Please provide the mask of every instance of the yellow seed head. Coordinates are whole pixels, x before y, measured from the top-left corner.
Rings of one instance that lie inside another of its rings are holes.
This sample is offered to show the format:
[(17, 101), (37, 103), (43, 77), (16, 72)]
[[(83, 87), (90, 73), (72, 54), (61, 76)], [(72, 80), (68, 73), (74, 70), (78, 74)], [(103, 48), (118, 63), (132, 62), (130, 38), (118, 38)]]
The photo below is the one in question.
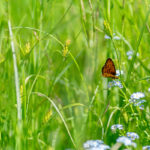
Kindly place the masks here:
[(30, 43), (28, 43), (30, 42), (26, 43), (25, 47), (25, 51), (27, 55), (30, 51)]
[(0, 63), (4, 62), (5, 61), (5, 57), (1, 54), (0, 55)]
[(64, 54), (62, 54), (65, 58), (68, 52), (68, 46), (69, 46), (71, 42), (72, 41), (68, 39), (67, 41), (66, 39), (66, 44), (65, 45), (62, 53)]
[(112, 31), (109, 24), (105, 19), (104, 22), (104, 29), (106, 34), (112, 38)]
[(66, 42), (66, 46), (69, 46), (71, 42), (72, 41), (68, 39)]
[(48, 145), (48, 149), (46, 150), (53, 150), (53, 148), (49, 146)]
[(49, 110), (46, 114), (43, 121), (45, 123), (47, 123), (50, 118), (52, 115), (52, 110)]
[(21, 101), (22, 104), (23, 97), (22, 99), (23, 95), (23, 85), (21, 85), (20, 87), (20, 91)]
[(63, 50), (63, 55), (65, 58), (68, 52), (68, 47), (66, 45)]

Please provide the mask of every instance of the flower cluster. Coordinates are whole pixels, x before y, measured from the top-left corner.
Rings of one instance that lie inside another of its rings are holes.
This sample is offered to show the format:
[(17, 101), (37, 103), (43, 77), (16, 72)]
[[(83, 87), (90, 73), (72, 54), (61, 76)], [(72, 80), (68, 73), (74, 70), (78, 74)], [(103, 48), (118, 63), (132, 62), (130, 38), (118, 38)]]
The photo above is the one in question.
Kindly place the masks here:
[[(119, 143), (123, 144), (125, 146), (131, 146), (135, 148), (137, 147), (137, 144), (134, 142), (133, 141), (137, 139), (139, 139), (139, 135), (137, 133), (133, 132), (128, 132), (127, 131), (126, 136), (121, 136), (117, 138), (116, 142)], [(110, 146), (103, 144), (105, 143), (101, 140), (90, 140), (86, 141), (83, 145), (84, 150), (106, 150), (110, 149)], [(111, 126), (111, 130), (114, 131), (119, 130), (123, 130), (123, 125), (119, 124), (115, 124)], [(150, 145), (146, 145), (148, 146), (144, 146), (143, 145), (142, 150), (150, 150)]]
[(111, 126), (111, 130), (114, 132), (116, 132), (116, 130), (123, 130), (123, 125), (119, 124), (115, 124)]
[(112, 80), (114, 81), (110, 81), (108, 84), (108, 88), (115, 87), (123, 88), (123, 86), (121, 82), (119, 81), (118, 81)]
[(129, 138), (125, 136), (123, 136), (119, 137), (116, 141), (119, 143), (121, 143), (125, 145), (126, 146), (131, 146), (136, 147), (137, 146), (136, 143), (132, 142), (133, 141)]
[(133, 93), (130, 97), (129, 103), (131, 103), (135, 106), (139, 107), (139, 109), (143, 110), (144, 108), (143, 102), (144, 103), (147, 101), (143, 99), (140, 99), (145, 97), (145, 94), (141, 92), (135, 92), (137, 93)]
[[(130, 51), (127, 51), (126, 55), (128, 56), (128, 60), (131, 60), (133, 56), (134, 52), (132, 50), (128, 50)], [(139, 56), (139, 53), (137, 53), (137, 56)]]
[(130, 97), (132, 99), (139, 99), (145, 97), (145, 94), (141, 92), (135, 92), (137, 93), (133, 93)]
[(143, 146), (142, 150), (150, 150), (150, 145), (146, 145), (148, 146)]
[(68, 49), (69, 46), (71, 42), (70, 40), (67, 40), (62, 52), (62, 54), (65, 58), (67, 55), (69, 50)]
[(133, 132), (127, 132), (127, 137), (131, 139), (132, 140), (139, 139), (139, 135), (137, 133)]
[(83, 148), (86, 150), (107, 150), (111, 148), (107, 145), (106, 146), (102, 140), (90, 140), (86, 141), (83, 145)]
[(119, 76), (123, 74), (124, 73), (123, 70), (116, 70), (116, 76)]
[[(138, 139), (139, 139), (139, 135), (137, 133), (133, 132), (128, 132), (127, 131), (126, 136), (122, 136), (118, 138), (117, 138), (116, 142), (119, 143), (121, 143), (126, 146), (131, 146), (136, 147), (137, 146), (135, 142), (133, 142), (133, 140)], [(116, 132), (116, 130), (123, 130), (123, 128), (124, 130), (123, 125), (119, 124), (115, 124), (111, 126), (111, 130), (114, 132)]]

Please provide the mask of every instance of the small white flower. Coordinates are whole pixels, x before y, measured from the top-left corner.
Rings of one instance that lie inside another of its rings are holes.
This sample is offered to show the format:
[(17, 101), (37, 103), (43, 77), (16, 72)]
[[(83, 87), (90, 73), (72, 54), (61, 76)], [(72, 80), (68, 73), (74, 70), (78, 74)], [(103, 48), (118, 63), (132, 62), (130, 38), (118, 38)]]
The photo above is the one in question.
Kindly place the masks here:
[(127, 137), (131, 139), (132, 140), (139, 139), (139, 135), (137, 133), (133, 132), (127, 132)]
[[(129, 60), (131, 60), (133, 56), (134, 52), (131, 50), (130, 50), (125, 54), (127, 55)], [(139, 53), (137, 53), (137, 56), (139, 56)]]
[(129, 99), (129, 103), (133, 103), (131, 104), (137, 103), (137, 99)]
[(140, 105), (139, 108), (139, 109), (144, 110), (144, 105)]
[(137, 56), (139, 56), (139, 53), (137, 53)]
[(140, 105), (146, 102), (146, 100), (137, 100), (136, 104), (135, 102), (134, 105), (135, 106), (142, 106)]
[[(114, 33), (113, 34), (113, 39), (116, 40), (121, 40), (121, 38)], [(107, 39), (111, 39), (111, 37), (106, 34), (105, 34), (104, 38)]]
[(116, 70), (116, 76), (120, 76), (120, 73), (122, 75), (124, 73), (123, 70), (118, 71), (120, 70)]
[(131, 146), (136, 147), (137, 146), (136, 143), (132, 142), (133, 141), (129, 138), (124, 136), (120, 137), (117, 139), (118, 144), (119, 143), (121, 143), (125, 145), (126, 146)]
[(132, 144), (131, 138), (130, 140), (128, 137), (122, 136), (123, 137), (119, 137), (117, 140), (118, 143), (121, 143), (125, 145), (126, 146), (131, 146)]
[(110, 149), (110, 146), (103, 144), (100, 145), (98, 150), (106, 150)]
[(111, 82), (108, 82), (108, 88), (110, 88), (114, 86), (114, 82), (113, 81), (109, 81)]
[(104, 142), (100, 140), (90, 140), (86, 141), (83, 145), (83, 148), (86, 150), (107, 150), (111, 148), (107, 145), (103, 144)]
[(148, 92), (150, 92), (150, 88), (148, 88)]
[(100, 140), (89, 140), (87, 141), (83, 144), (84, 149), (85, 148), (97, 147), (105, 142), (102, 141)]
[(132, 58), (131, 54), (129, 57), (128, 55), (128, 60), (131, 60)]
[(119, 81), (114, 81), (114, 86), (119, 86), (117, 87), (123, 88), (123, 86), (121, 82)]
[(142, 150), (150, 150), (150, 145), (146, 145), (148, 146), (143, 146)]
[(111, 39), (111, 37), (106, 34), (105, 34), (104, 38), (107, 39)]
[(121, 38), (120, 37), (115, 34), (117, 33), (113, 33), (113, 39), (116, 40), (121, 40)]
[(114, 132), (116, 132), (117, 128), (119, 130), (123, 130), (123, 125), (119, 124), (115, 124), (111, 126), (111, 130)]
[(135, 92), (137, 93), (133, 93), (130, 97), (132, 99), (139, 99), (145, 97), (145, 94), (141, 92)]
[(99, 146), (94, 148), (86, 149), (87, 150), (106, 150), (110, 149), (110, 146), (103, 144), (102, 144)]
[(126, 55), (128, 56), (133, 55), (133, 51), (131, 50), (129, 51), (127, 51)]
[(123, 88), (123, 86), (121, 82), (119, 81), (118, 81), (112, 80), (114, 81), (110, 81), (108, 84), (108, 88), (115, 87)]
[(147, 101), (143, 99), (144, 100), (138, 99), (131, 99), (130, 98), (129, 103), (131, 103), (135, 106), (139, 107), (139, 109), (143, 110), (144, 108), (143, 102), (144, 103)]
[(118, 36), (114, 36), (113, 39), (116, 40), (120, 40), (120, 37)]

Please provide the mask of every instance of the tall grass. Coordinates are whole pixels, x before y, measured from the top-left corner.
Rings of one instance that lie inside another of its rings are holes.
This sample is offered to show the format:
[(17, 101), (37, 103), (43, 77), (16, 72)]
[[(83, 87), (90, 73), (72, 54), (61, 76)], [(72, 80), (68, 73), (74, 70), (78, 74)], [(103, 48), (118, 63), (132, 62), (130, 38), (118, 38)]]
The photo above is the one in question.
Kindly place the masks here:
[[(83, 143), (89, 140), (94, 140), (98, 139), (102, 140), (113, 149), (122, 149), (126, 147), (115, 142), (119, 136), (126, 136), (126, 132), (135, 132), (139, 135), (139, 139), (135, 140), (137, 147), (132, 149), (142, 149), (143, 146), (150, 145), (150, 113), (149, 92), (150, 66), (149, 57), (150, 37), (149, 22), (150, 2), (146, 0), (143, 1), (139, 0), (135, 1), (119, 0), (114, 1), (110, 0), (101, 1), (97, 0), (81, 0), (77, 1), (69, 0), (45, 0), (41, 1), (29, 0), (22, 1), (18, 0), (0, 0), (0, 81), (1, 85), (0, 90), (0, 107), (0, 149), (47, 149), (51, 150), (76, 149), (83, 149)], [(114, 62), (117, 70), (124, 70), (119, 79), (123, 87), (107, 87), (112, 82), (119, 81), (102, 77), (101, 69), (109, 56)], [(143, 92), (145, 95), (144, 109), (142, 110), (130, 103), (131, 95), (136, 92)], [(112, 132), (111, 127), (114, 124), (122, 124), (124, 129), (115, 133)], [(131, 50), (133, 52), (131, 60), (126, 53)], [(21, 123), (21, 127), (18, 126), (18, 119)]]

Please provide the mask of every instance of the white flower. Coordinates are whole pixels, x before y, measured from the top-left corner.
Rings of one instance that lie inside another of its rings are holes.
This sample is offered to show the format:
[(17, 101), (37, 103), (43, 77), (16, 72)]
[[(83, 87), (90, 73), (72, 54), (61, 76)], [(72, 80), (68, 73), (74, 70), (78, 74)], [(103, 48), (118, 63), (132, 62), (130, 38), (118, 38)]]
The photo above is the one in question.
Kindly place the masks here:
[(150, 145), (146, 145), (148, 146), (143, 146), (142, 150), (150, 150)]
[(146, 100), (142, 99), (144, 100), (139, 100), (139, 102), (135, 105), (139, 106), (141, 104), (146, 102)]
[[(113, 39), (116, 40), (121, 40), (121, 38), (114, 33), (113, 34)], [(111, 37), (106, 34), (105, 34), (104, 38), (107, 39), (111, 39)]]
[(111, 39), (111, 37), (106, 34), (105, 34), (104, 38), (107, 39)]
[(115, 124), (111, 126), (111, 130), (114, 132), (116, 132), (117, 128), (119, 130), (121, 130), (123, 129), (123, 125), (119, 124)]
[(110, 146), (103, 144), (101, 144), (101, 145), (95, 148), (85, 149), (88, 150), (106, 150), (110, 149)]
[(116, 40), (120, 40), (120, 37), (118, 36), (114, 36), (113, 39)]
[(137, 133), (133, 132), (127, 132), (127, 137), (131, 139), (132, 140), (139, 139), (139, 135)]
[(112, 80), (114, 81), (110, 81), (108, 84), (108, 88), (115, 87), (123, 88), (123, 86), (121, 82), (119, 81), (118, 81)]
[(117, 139), (118, 144), (119, 143), (121, 143), (125, 145), (126, 146), (131, 146), (136, 147), (136, 143), (132, 142), (133, 141), (129, 138), (124, 136), (120, 137)]
[(99, 145), (105, 143), (103, 141), (99, 140), (89, 140), (87, 141), (83, 144), (84, 149), (85, 148), (96, 147)]
[(145, 94), (141, 92), (135, 92), (137, 93), (133, 93), (130, 97), (132, 99), (139, 99), (145, 97)]
[(123, 70), (116, 70), (116, 76), (120, 76), (120, 73), (122, 75), (124, 73)]
[(144, 110), (144, 105), (140, 105), (139, 108), (139, 109)]
[(136, 104), (135, 102), (134, 105), (135, 106), (142, 106), (140, 105), (146, 102), (146, 100), (137, 100)]
[[(128, 50), (130, 51), (127, 51), (126, 55), (127, 55), (129, 60), (131, 60), (133, 56), (134, 52), (132, 50)], [(139, 53), (137, 53), (137, 56), (139, 56)]]
[(135, 106), (139, 107), (139, 109), (143, 110), (144, 108), (143, 102), (144, 103), (147, 101), (143, 99), (140, 99), (140, 98), (145, 96), (144, 93), (140, 92), (136, 92), (138, 93), (134, 93), (131, 95), (131, 99), (129, 99), (129, 103), (131, 103)]
[(127, 51), (126, 55), (129, 56), (133, 55), (133, 51), (131, 50), (129, 51)]
[(104, 142), (100, 140), (89, 140), (87, 141), (83, 144), (83, 148), (86, 150), (106, 150), (111, 148), (107, 145), (103, 144)]
[(139, 106), (147, 101), (143, 99), (129, 99), (129, 103), (133, 103), (135, 107), (136, 106)]
[(119, 86), (117, 87), (123, 88), (123, 86), (121, 82), (119, 81), (114, 81), (114, 86)]
[(132, 104), (137, 103), (137, 99), (129, 99), (129, 103), (134, 103)]
[(114, 86), (114, 82), (113, 81), (109, 81), (111, 82), (108, 82), (108, 88), (110, 88)]

